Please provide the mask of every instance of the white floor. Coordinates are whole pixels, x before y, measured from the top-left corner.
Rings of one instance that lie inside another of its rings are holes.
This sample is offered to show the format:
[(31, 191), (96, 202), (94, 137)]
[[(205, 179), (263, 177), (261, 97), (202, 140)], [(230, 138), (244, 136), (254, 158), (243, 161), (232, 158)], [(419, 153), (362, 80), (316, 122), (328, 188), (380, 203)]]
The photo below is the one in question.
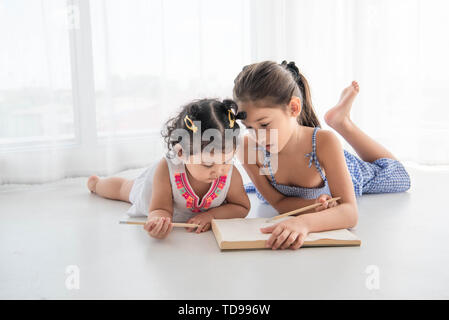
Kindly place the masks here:
[[(34, 186), (6, 185), (0, 187), (0, 299), (265, 299), (344, 299), (449, 298), (449, 211), (447, 207), (449, 171), (411, 168), (412, 188), (408, 193), (380, 195), (369, 195), (359, 198), (359, 223), (354, 232), (362, 239), (362, 247), (306, 248), (295, 251), (279, 251), (261, 250), (220, 252), (212, 233), (192, 234), (178, 228), (164, 242), (150, 238), (139, 226), (119, 225), (118, 221), (130, 205), (123, 202), (104, 199), (89, 193), (85, 186), (86, 178), (68, 179), (54, 183)], [(274, 212), (271, 208), (259, 204), (257, 199), (251, 194), (252, 209), (249, 216), (269, 216)], [(72, 265), (78, 266), (79, 274), (79, 289), (68, 289), (66, 284), (76, 276), (76, 271), (66, 269)], [(134, 179), (143, 169), (125, 172), (119, 175)]]

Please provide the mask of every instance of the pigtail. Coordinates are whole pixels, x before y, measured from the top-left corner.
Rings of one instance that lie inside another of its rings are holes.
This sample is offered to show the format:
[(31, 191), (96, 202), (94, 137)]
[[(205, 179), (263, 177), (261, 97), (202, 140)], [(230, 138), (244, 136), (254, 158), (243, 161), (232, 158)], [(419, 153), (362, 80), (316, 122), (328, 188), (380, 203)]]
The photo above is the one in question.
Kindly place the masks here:
[(237, 104), (232, 100), (230, 99), (227, 99), (223, 100), (222, 104), (226, 113), (228, 109), (232, 110), (234, 114), (237, 114), (238, 108)]
[(223, 99), (223, 104), (225, 107), (230, 109), (233, 110), (234, 115), (236, 120), (242, 120), (246, 119), (246, 112), (243, 111), (239, 112), (237, 103), (233, 100), (229, 99), (225, 99), (224, 101)]
[(302, 109), (300, 114), (297, 118), (297, 123), (304, 126), (313, 127), (321, 127), (320, 123), (317, 117), (312, 104), (310, 89), (309, 85), (306, 79), (300, 72), (298, 68), (293, 61), (288, 63), (285, 60), (280, 64), (291, 73), (300, 91), (302, 100)]
[[(235, 121), (241, 119), (241, 120), (246, 119), (246, 112), (238, 112), (238, 107), (237, 103), (233, 100), (229, 99), (225, 99), (222, 103), (224, 107), (224, 110), (228, 119), (228, 123), (229, 127), (235, 129), (239, 129), (239, 125), (235, 123)], [(233, 126), (236, 125), (236, 127)]]

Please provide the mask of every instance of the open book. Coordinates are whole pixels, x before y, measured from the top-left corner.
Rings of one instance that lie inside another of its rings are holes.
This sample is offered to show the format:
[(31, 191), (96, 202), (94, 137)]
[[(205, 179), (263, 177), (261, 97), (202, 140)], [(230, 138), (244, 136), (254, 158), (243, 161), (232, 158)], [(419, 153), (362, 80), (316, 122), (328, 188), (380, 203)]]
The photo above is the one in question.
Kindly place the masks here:
[[(219, 247), (223, 250), (230, 249), (252, 249), (265, 248), (265, 244), (271, 235), (270, 233), (265, 234), (260, 231), (260, 228), (266, 227), (291, 218), (290, 216), (285, 218), (267, 222), (268, 218), (248, 218), (226, 219), (216, 219), (212, 220), (212, 228)], [(313, 246), (360, 246), (361, 240), (353, 233), (346, 229), (339, 229), (337, 230), (327, 231), (315, 233), (309, 233), (302, 247)]]

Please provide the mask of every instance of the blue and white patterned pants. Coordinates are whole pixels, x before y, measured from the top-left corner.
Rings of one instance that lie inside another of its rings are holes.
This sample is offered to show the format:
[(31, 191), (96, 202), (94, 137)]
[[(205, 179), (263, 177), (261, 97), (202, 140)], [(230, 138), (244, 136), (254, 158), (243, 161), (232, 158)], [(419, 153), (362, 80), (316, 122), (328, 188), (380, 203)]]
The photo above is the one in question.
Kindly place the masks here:
[[(350, 173), (356, 196), (361, 196), (362, 194), (389, 193), (404, 192), (408, 190), (411, 184), (409, 175), (403, 165), (397, 160), (386, 158), (382, 158), (378, 159), (373, 162), (366, 162), (354, 155), (344, 150), (344, 154), (348, 169)], [(265, 203), (267, 202), (255, 187), (253, 183), (245, 184), (245, 191), (248, 193), (256, 192), (258, 198)], [(283, 188), (279, 188), (280, 185), (276, 185), (276, 189), (282, 193)], [(295, 196), (289, 193), (285, 196)], [(320, 195), (313, 195), (317, 197)]]

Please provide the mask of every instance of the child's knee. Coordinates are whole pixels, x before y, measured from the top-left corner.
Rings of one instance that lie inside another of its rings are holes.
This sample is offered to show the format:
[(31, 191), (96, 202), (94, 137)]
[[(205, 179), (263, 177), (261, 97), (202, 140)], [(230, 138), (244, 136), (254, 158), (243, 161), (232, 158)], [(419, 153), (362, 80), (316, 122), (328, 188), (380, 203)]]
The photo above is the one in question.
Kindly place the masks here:
[(404, 192), (409, 190), (411, 186), (411, 182), (410, 177), (406, 171), (402, 178), (400, 182), (399, 188), (401, 191), (399, 192)]
[(410, 189), (411, 184), (411, 180), (409, 175), (402, 163), (398, 162), (398, 166), (396, 172), (397, 186), (398, 192), (404, 192)]
[(120, 200), (128, 202), (130, 202), (129, 197), (130, 192), (132, 188), (134, 181), (132, 180), (125, 180), (122, 184), (120, 190)]

